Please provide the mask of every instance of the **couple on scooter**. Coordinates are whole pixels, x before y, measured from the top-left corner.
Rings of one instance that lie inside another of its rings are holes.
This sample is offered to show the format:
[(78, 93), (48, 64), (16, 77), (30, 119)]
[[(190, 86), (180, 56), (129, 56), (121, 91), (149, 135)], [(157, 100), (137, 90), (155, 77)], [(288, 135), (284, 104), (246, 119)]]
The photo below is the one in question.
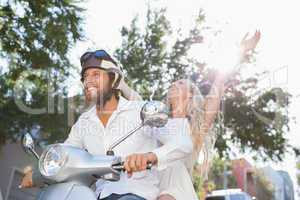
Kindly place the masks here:
[[(112, 182), (100, 180), (96, 183), (96, 191), (98, 199), (111, 200), (153, 200), (157, 199), (164, 200), (181, 200), (185, 199), (194, 200), (197, 196), (193, 188), (191, 173), (202, 147), (203, 142), (210, 128), (219, 109), (220, 100), (224, 92), (227, 77), (219, 73), (215, 79), (211, 90), (207, 98), (203, 99), (199, 90), (193, 83), (187, 80), (179, 80), (173, 83), (168, 91), (167, 102), (170, 106), (172, 116), (164, 128), (154, 128), (146, 127), (115, 148), (115, 154), (125, 158), (124, 166), (128, 174), (122, 174), (119, 182)], [(129, 88), (126, 84), (119, 64), (105, 50), (98, 50), (93, 52), (87, 52), (81, 56), (80, 62), (82, 67), (81, 76), (84, 86), (86, 100), (91, 105), (89, 110), (82, 114), (72, 128), (66, 143), (85, 149), (90, 153), (96, 155), (101, 155), (105, 154), (110, 145), (119, 138), (127, 133), (141, 123), (140, 111), (144, 103), (138, 94)], [(254, 49), (260, 37), (259, 31), (249, 40), (244, 39), (241, 45), (241, 51), (242, 59), (250, 51)], [(32, 187), (32, 172), (28, 172), (23, 179), (21, 186), (26, 187)], [(146, 170), (148, 161), (155, 166), (150, 170)]]

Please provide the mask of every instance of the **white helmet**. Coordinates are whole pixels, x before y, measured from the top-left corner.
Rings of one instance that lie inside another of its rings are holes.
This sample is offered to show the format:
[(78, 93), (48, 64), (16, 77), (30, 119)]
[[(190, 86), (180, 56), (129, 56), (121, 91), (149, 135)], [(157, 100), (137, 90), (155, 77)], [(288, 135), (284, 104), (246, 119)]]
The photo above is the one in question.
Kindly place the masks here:
[(81, 64), (82, 68), (81, 73), (81, 81), (83, 81), (83, 76), (85, 71), (90, 68), (97, 68), (102, 69), (108, 72), (109, 73), (113, 73), (114, 75), (114, 80), (112, 84), (112, 88), (117, 89), (121, 79), (122, 79), (123, 75), (122, 69), (120, 64), (108, 54), (105, 50), (98, 50), (91, 52), (87, 52), (82, 55), (80, 59)]

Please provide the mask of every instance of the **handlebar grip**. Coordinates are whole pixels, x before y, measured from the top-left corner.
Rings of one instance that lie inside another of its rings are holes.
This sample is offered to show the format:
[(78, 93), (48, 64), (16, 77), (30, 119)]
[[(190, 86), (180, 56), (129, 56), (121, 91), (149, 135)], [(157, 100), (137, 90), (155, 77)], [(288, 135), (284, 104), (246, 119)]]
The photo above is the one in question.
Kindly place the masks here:
[(153, 165), (151, 162), (147, 162), (147, 168), (145, 169), (150, 170), (152, 170), (150, 169), (154, 166)]
[[(124, 164), (124, 162), (122, 162), (116, 165), (112, 166), (113, 169), (120, 171), (125, 171)], [(147, 165), (146, 170), (151, 170), (152, 166), (153, 168), (153, 163), (149, 162), (147, 162)]]

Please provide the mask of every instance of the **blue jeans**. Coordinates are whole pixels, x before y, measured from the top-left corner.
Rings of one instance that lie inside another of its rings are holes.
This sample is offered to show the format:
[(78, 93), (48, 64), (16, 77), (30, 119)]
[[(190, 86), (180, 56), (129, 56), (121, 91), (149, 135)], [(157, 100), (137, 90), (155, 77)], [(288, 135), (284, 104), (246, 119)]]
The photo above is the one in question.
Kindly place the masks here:
[(147, 200), (137, 195), (129, 193), (130, 194), (113, 194), (103, 199), (100, 200)]

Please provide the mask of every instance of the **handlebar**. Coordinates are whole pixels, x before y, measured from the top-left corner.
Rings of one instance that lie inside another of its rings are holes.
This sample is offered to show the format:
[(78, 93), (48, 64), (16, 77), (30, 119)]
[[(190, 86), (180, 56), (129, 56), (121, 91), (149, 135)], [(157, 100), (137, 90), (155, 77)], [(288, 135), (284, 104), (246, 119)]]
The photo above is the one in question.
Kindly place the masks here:
[[(124, 172), (125, 171), (124, 162), (122, 162), (117, 164), (116, 164), (112, 166), (113, 169), (122, 172), (120, 171)], [(150, 162), (148, 162), (147, 165), (146, 170), (151, 170), (151, 169), (153, 166), (154, 165)]]

